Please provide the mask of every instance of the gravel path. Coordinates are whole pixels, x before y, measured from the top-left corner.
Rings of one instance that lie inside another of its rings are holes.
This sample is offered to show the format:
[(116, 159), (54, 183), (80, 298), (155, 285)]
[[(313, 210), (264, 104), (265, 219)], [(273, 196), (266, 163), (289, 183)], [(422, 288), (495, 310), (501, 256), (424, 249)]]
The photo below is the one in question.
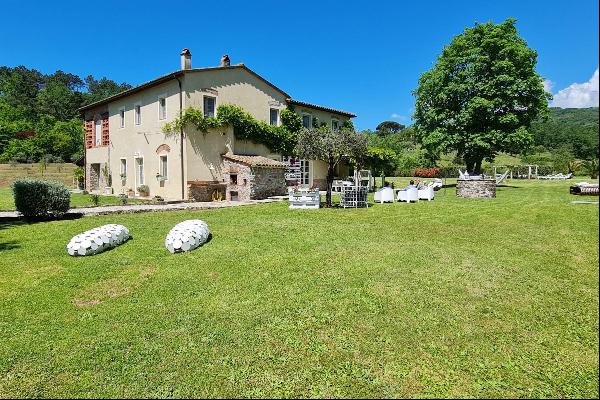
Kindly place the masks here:
[[(194, 210), (215, 209), (250, 205), (275, 202), (285, 200), (280, 198), (275, 199), (270, 199), (243, 201), (200, 202), (185, 202), (160, 205), (146, 204), (135, 204), (123, 206), (112, 205), (110, 206), (86, 207), (74, 208), (69, 210), (68, 215), (95, 216), (99, 215), (118, 214), (148, 212), (155, 212), (185, 210)], [(20, 214), (16, 211), (0, 211), (0, 219), (20, 219)]]

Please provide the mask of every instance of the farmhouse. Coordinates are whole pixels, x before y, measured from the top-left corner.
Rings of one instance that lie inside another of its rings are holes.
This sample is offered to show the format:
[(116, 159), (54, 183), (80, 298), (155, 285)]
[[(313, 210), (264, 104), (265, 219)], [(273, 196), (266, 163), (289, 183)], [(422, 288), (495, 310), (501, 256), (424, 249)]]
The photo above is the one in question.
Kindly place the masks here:
[[(227, 56), (223, 56), (219, 67), (191, 68), (191, 52), (185, 48), (181, 53), (181, 69), (82, 108), (85, 127), (85, 184), (88, 191), (100, 192), (109, 186), (114, 193), (141, 192), (140, 187), (146, 186), (151, 197), (157, 195), (169, 200), (185, 200), (208, 201), (216, 195), (229, 200), (243, 200), (285, 193), (286, 186), (295, 183), (325, 189), (326, 164), (320, 161), (295, 159), (285, 154), (276, 154), (264, 145), (237, 139), (231, 125), (202, 132), (187, 126), (174, 134), (163, 133), (163, 125), (178, 118), (184, 110), (193, 107), (202, 111), (205, 117), (215, 116), (220, 104), (233, 104), (242, 108), (256, 119), (277, 126), (281, 124), (281, 112), (286, 106), (299, 115), (305, 127), (311, 127), (316, 121), (336, 129), (355, 114), (296, 100), (243, 64), (231, 65)], [(347, 167), (343, 166), (337, 171), (340, 176), (348, 175)]]

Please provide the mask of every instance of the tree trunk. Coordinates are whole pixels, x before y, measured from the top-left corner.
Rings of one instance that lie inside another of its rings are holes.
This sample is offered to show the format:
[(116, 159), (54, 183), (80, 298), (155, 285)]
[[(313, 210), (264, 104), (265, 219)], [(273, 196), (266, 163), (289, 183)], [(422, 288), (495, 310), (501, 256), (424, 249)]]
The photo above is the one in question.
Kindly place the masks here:
[(331, 162), (328, 167), (328, 171), (326, 180), (327, 185), (326, 194), (326, 207), (328, 208), (332, 207), (332, 187), (335, 173), (335, 169), (333, 164)]
[(475, 174), (473, 173), (474, 168), (474, 164), (476, 164), (471, 160), (469, 160), (465, 159), (466, 167), (466, 169), (469, 175)]
[(482, 162), (482, 158), (474, 158), (466, 159), (465, 157), (466, 168), (469, 175), (481, 175), (482, 170), (481, 168)]
[(479, 159), (475, 161), (475, 165), (474, 172), (475, 175), (481, 175), (482, 171), (481, 167), (482, 163), (482, 159)]

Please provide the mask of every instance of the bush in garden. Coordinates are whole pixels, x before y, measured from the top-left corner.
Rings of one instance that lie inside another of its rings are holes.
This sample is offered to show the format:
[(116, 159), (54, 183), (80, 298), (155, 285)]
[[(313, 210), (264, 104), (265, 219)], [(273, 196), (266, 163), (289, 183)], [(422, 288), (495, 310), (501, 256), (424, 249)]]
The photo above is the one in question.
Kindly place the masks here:
[(91, 202), (93, 206), (98, 206), (100, 203), (100, 195), (96, 194), (91, 194), (90, 197), (90, 202)]
[(14, 182), (12, 186), (14, 201), (17, 210), (27, 219), (41, 219), (62, 217), (69, 209), (70, 203), (70, 193), (63, 183), (58, 182), (27, 179), (22, 179)]
[(416, 168), (414, 174), (415, 177), (431, 178), (435, 178), (439, 176), (440, 171), (439, 168)]

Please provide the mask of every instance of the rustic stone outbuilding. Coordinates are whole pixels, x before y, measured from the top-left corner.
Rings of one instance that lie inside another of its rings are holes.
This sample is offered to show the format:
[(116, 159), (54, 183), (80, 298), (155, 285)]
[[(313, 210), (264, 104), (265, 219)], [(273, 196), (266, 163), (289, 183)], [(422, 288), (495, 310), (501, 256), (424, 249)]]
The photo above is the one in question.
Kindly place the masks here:
[(253, 199), (263, 199), (272, 196), (286, 194), (286, 186), (285, 175), (287, 164), (266, 157), (260, 156), (238, 155), (227, 153), (222, 156), (222, 169), (223, 175), (226, 185), (226, 200), (243, 201)]

